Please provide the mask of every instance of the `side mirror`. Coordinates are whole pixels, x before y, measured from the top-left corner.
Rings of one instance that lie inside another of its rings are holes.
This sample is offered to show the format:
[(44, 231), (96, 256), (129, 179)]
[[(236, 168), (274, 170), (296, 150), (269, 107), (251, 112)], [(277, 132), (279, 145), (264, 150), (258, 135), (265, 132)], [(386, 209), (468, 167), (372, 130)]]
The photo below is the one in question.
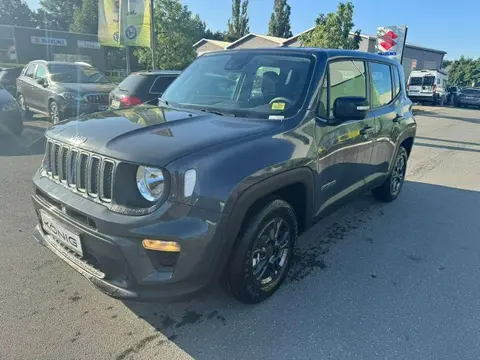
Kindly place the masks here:
[(336, 99), (333, 106), (333, 115), (336, 120), (340, 122), (351, 120), (361, 120), (365, 119), (370, 108), (368, 101), (365, 97), (355, 97), (341, 97)]
[(39, 78), (38, 80), (37, 78), (37, 83), (42, 86), (45, 87), (49, 86), (48, 85), (48, 83), (45, 78)]

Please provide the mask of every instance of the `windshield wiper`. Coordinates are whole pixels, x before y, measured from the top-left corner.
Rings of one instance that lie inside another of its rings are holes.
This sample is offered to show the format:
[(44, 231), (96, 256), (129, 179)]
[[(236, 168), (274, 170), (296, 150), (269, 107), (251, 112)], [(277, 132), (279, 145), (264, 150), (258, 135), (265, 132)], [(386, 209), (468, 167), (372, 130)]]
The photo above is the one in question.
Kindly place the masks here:
[(200, 109), (200, 111), (204, 112), (218, 115), (223, 116), (232, 117), (236, 117), (236, 115), (232, 113), (220, 112), (222, 111), (207, 109)]

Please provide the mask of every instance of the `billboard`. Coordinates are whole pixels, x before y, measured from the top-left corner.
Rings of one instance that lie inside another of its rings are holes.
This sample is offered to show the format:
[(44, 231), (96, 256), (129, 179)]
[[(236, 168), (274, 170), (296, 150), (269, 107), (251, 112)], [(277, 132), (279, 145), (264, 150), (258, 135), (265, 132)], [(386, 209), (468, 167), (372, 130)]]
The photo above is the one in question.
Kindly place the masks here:
[(98, 5), (98, 36), (100, 44), (105, 46), (120, 47), (119, 38), (119, 16), (120, 0), (99, 0)]
[(377, 54), (391, 58), (395, 58), (401, 63), (403, 54), (405, 42), (406, 42), (407, 26), (385, 26), (377, 28), (377, 33), (376, 50)]
[(121, 0), (120, 5), (120, 44), (127, 46), (134, 46), (151, 47), (151, 21), (150, 0)]

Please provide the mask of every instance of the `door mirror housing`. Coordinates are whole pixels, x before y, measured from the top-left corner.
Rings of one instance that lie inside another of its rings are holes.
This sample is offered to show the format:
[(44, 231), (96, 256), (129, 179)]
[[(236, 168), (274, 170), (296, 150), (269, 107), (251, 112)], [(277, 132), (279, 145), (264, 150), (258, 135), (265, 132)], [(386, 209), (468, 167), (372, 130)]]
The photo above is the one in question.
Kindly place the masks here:
[(348, 97), (341, 97), (336, 99), (333, 106), (333, 116), (338, 122), (342, 122), (350, 120), (361, 120), (365, 119), (370, 108), (368, 101), (365, 97), (355, 97), (352, 96)]
[(35, 81), (40, 85), (44, 87), (47, 87), (48, 85), (48, 83), (45, 78), (40, 78)]

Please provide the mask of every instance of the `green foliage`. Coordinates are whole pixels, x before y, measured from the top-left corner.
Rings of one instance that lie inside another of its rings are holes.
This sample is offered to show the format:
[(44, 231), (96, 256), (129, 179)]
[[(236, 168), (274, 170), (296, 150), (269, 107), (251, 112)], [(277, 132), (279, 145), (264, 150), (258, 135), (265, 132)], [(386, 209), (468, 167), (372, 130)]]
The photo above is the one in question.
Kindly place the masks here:
[[(40, 27), (46, 27), (53, 30), (58, 30), (69, 31), (70, 26), (74, 20), (74, 15), (76, 10), (82, 8), (82, 0), (41, 0), (40, 3), (41, 7), (37, 12), (37, 21)], [(95, 15), (98, 16), (98, 10), (95, 10)]]
[(212, 40), (225, 41), (226, 41), (226, 34), (222, 32), (219, 31), (213, 32), (209, 29), (208, 28), (205, 32), (204, 38)]
[(83, 0), (82, 7), (75, 10), (73, 22), (70, 26), (70, 31), (80, 33), (97, 34), (98, 30), (98, 0)]
[(469, 87), (470, 86), (477, 86), (480, 82), (480, 58), (476, 60), (468, 58), (462, 56), (461, 58), (452, 62), (448, 75), (449, 79), (449, 83), (453, 85)]
[(287, 0), (274, 0), (274, 6), (273, 10), (269, 24), (269, 30), (268, 35), (278, 37), (284, 38), (288, 38), (292, 36), (290, 21), (291, 8), (289, 4), (288, 6)]
[[(193, 44), (205, 36), (206, 26), (201, 20), (198, 15), (193, 16), (186, 5), (182, 6), (179, 0), (156, 0), (154, 5), (155, 11), (154, 20), (156, 36), (155, 41), (155, 61), (157, 69), (183, 69), (191, 63), (195, 58), (196, 54), (193, 48)], [(140, 64), (146, 68), (151, 69), (151, 50), (146, 48), (137, 48), (135, 52), (139, 59)]]
[(353, 17), (354, 5), (350, 2), (345, 3), (339, 3), (336, 13), (320, 14), (316, 20), (316, 27), (310, 32), (302, 36), (301, 40), (304, 46), (338, 49), (358, 49), (361, 40), (360, 35), (360, 30), (356, 31), (353, 37), (350, 34), (354, 26)]
[(248, 34), (249, 30), (248, 6), (249, 0), (244, 0), (242, 4), (242, 0), (232, 0), (232, 17), (228, 21), (228, 29), (226, 37), (227, 41), (233, 42)]
[(0, 0), (0, 24), (7, 25), (33, 27), (36, 25), (35, 20), (35, 14), (29, 7), (25, 1), (21, 0)]

